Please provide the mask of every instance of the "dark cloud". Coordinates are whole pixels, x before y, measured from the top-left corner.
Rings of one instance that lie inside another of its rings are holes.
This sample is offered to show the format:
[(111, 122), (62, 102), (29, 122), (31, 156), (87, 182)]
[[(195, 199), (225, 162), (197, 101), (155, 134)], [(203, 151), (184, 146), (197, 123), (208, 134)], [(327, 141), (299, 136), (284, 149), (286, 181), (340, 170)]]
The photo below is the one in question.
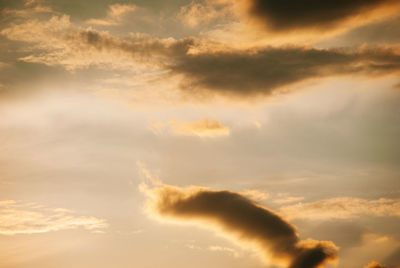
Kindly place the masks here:
[(260, 206), (248, 199), (238, 194), (227, 191), (212, 191), (198, 188), (183, 190), (179, 188), (170, 186), (164, 186), (162, 187), (148, 190), (148, 194), (155, 198), (149, 203), (149, 207), (157, 214), (163, 217), (187, 221), (193, 220), (204, 223), (209, 226), (213, 226), (236, 238), (240, 242), (246, 244), (250, 243), (256, 246), (262, 254), (267, 257), (272, 257), (276, 260), (290, 263), (290, 268), (306, 268), (319, 267), (325, 262), (336, 258), (336, 247), (330, 242), (304, 241), (300, 241), (297, 235), (294, 227), (278, 215), (266, 208)]
[(283, 0), (279, 1), (271, 0), (245, 0), (247, 8), (248, 14), (264, 24), (269, 28), (278, 31), (305, 28), (330, 28), (343, 21), (354, 16), (363, 15), (367, 12), (376, 8), (393, 3), (395, 1), (389, 0), (305, 0)]
[(169, 66), (173, 73), (184, 75), (184, 80), (181, 87), (185, 90), (198, 89), (207, 89), (221, 93), (240, 96), (260, 94), (267, 95), (274, 93), (276, 89), (288, 85), (311, 78), (324, 77), (341, 74), (355, 74), (359, 73), (384, 74), (400, 70), (400, 55), (389, 49), (381, 49), (357, 51), (308, 49), (296, 47), (288, 48), (266, 48), (255, 51), (228, 51), (204, 53), (184, 56), (177, 58), (175, 63)]

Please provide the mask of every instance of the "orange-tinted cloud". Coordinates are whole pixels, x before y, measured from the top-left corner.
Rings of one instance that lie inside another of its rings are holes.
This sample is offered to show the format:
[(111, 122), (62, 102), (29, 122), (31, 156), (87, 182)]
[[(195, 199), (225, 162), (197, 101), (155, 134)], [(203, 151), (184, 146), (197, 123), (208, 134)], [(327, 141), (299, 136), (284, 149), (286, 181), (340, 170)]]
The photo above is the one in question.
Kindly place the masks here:
[(229, 127), (223, 125), (215, 119), (203, 118), (197, 121), (181, 122), (175, 120), (171, 121), (171, 127), (173, 132), (178, 135), (184, 135), (193, 136), (191, 135), (206, 137), (225, 136), (230, 134), (230, 130)]
[(86, 22), (89, 24), (105, 26), (113, 26), (122, 23), (122, 18), (128, 13), (129, 13), (133, 12), (137, 10), (137, 6), (133, 5), (115, 4), (109, 6), (107, 13), (107, 17), (103, 19), (91, 19)]
[(399, 268), (400, 266), (395, 266), (397, 267), (383, 265), (378, 262), (374, 261), (372, 261), (372, 262), (365, 266), (363, 267), (366, 268)]
[(173, 119), (168, 122), (153, 122), (149, 124), (149, 128), (156, 134), (166, 132), (170, 134), (181, 136), (190, 136), (209, 137), (226, 136), (230, 134), (230, 128), (227, 126), (225, 126), (215, 119), (201, 118), (203, 119), (192, 121), (182, 121)]
[(300, 242), (294, 226), (272, 211), (255, 203), (241, 195), (228, 191), (214, 191), (196, 187), (184, 189), (165, 185), (151, 189), (142, 187), (150, 198), (146, 208), (151, 212), (163, 218), (182, 221), (199, 223), (206, 227), (221, 231), (236, 240), (239, 244), (252, 246), (266, 259), (272, 260), (277, 264), (285, 264), (292, 268), (306, 268), (321, 267), (326, 261), (335, 260), (337, 248), (332, 242), (307, 240)]

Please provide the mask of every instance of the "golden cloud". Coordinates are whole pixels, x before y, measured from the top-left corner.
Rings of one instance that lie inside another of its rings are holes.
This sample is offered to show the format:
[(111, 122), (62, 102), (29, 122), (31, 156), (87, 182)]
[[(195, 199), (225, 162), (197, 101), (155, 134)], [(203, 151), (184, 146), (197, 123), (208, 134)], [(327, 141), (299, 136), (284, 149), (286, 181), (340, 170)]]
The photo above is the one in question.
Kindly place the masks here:
[(122, 19), (129, 13), (131, 13), (137, 10), (137, 6), (135, 5), (129, 4), (131, 5), (123, 4), (113, 4), (108, 7), (107, 16), (106, 18), (102, 19), (90, 19), (86, 21), (86, 23), (95, 25), (108, 26), (113, 26), (118, 25), (122, 23)]
[(181, 121), (173, 119), (168, 122), (162, 122), (158, 121), (149, 123), (149, 127), (154, 133), (158, 134), (167, 132), (174, 135), (185, 136), (213, 137), (222, 136), (226, 136), (230, 134), (230, 128), (221, 124), (220, 122), (215, 119), (202, 118), (202, 119), (194, 121)]
[(77, 216), (73, 211), (62, 208), (49, 208), (36, 203), (24, 203), (13, 200), (0, 201), (0, 235), (30, 234), (37, 233), (44, 233), (54, 231), (82, 228), (93, 232), (97, 232), (107, 227), (107, 223), (105, 219), (85, 216)]
[(146, 208), (149, 213), (162, 219), (168, 219), (173, 221), (194, 223), (206, 228), (212, 229), (233, 239), (242, 246), (251, 246), (266, 260), (272, 261), (276, 264), (289, 265), (290, 268), (306, 268), (321, 267), (324, 263), (335, 259), (337, 248), (332, 242), (307, 240), (300, 241), (293, 225), (272, 211), (259, 205), (239, 194), (227, 191), (214, 191), (198, 187), (182, 188), (166, 185), (162, 185), (154, 188), (140, 187), (149, 197)]
[(373, 261), (372, 262), (365, 266), (363, 267), (366, 268), (399, 268), (400, 266), (392, 267), (391, 265), (391, 267), (384, 265), (380, 264), (379, 262)]
[(223, 125), (215, 119), (203, 118), (197, 121), (183, 121), (183, 122), (175, 120), (170, 121), (170, 125), (173, 133), (177, 135), (192, 136), (208, 137), (225, 136), (230, 134), (230, 131), (229, 127)]

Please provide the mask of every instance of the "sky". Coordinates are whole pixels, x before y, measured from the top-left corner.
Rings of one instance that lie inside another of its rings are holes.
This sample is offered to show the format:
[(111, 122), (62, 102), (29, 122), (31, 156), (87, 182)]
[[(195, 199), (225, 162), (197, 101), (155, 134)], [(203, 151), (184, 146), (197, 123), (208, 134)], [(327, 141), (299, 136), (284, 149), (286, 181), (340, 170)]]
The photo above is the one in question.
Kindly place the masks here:
[(0, 0), (0, 211), (0, 268), (169, 267), (258, 268), (400, 268), (400, 30), (400, 2), (396, 0), (129, 0)]

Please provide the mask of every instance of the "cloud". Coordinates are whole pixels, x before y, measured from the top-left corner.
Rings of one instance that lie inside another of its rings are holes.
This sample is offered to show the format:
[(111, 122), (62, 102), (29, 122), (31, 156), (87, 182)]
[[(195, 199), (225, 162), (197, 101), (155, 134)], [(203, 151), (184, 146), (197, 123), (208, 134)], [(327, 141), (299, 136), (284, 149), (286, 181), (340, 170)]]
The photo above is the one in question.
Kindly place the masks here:
[(72, 71), (85, 68), (92, 66), (109, 69), (122, 69), (134, 71), (143, 68), (155, 67), (163, 64), (162, 60), (173, 58), (178, 55), (184, 55), (194, 43), (193, 38), (184, 38), (180, 40), (176, 40), (172, 38), (158, 38), (143, 34), (131, 34), (125, 38), (115, 37), (107, 32), (94, 30), (90, 28), (85, 29), (74, 26), (67, 15), (54, 15), (48, 20), (29, 19), (19, 24), (13, 24), (1, 30), (0, 34), (11, 40), (32, 43), (33, 45), (27, 50), (30, 54), (19, 59), (26, 62), (32, 62), (45, 64), (51, 66), (62, 66), (66, 69)]
[(280, 208), (280, 213), (291, 219), (325, 220), (330, 219), (348, 219), (357, 218), (361, 216), (374, 216), (378, 217), (383, 216), (387, 216), (400, 217), (400, 200), (396, 199), (389, 199), (383, 198), (375, 200), (368, 200), (359, 198), (347, 197), (338, 197), (340, 198), (335, 198), (306, 203), (300, 203), (293, 205), (285, 206)]
[[(31, 47), (25, 50), (26, 56), (20, 57), (22, 61), (46, 64), (50, 66), (61, 66), (70, 71), (86, 68), (93, 66), (104, 69), (129, 71), (133, 76), (145, 73), (157, 73), (158, 77), (180, 81), (180, 92), (188, 96), (201, 97), (216, 94), (226, 96), (242, 97), (269, 96), (289, 91), (289, 87), (305, 80), (340, 75), (383, 75), (400, 71), (400, 54), (397, 47), (387, 48), (330, 49), (320, 49), (296, 46), (274, 47), (262, 47), (247, 49), (238, 49), (212, 41), (187, 37), (181, 39), (153, 37), (149, 35), (132, 33), (124, 37), (115, 36), (107, 32), (74, 26), (67, 15), (54, 15), (49, 20), (29, 19), (17, 24), (11, 24), (1, 30), (0, 34), (12, 40), (32, 43)], [(126, 6), (118, 6), (110, 14), (124, 14)]]
[(281, 1), (267, 0), (238, 0), (235, 5), (239, 13), (245, 16), (247, 20), (254, 21), (262, 25), (271, 31), (280, 32), (284, 32), (296, 30), (326, 30), (344, 26), (351, 27), (365, 23), (373, 19), (383, 18), (390, 14), (396, 14), (396, 10), (399, 6), (398, 2), (394, 0), (327, 0), (323, 1), (317, 0), (297, 1), (285, 0)]
[(153, 132), (157, 134), (167, 132), (174, 135), (183, 136), (190, 136), (209, 137), (226, 136), (230, 134), (230, 128), (221, 124), (220, 122), (214, 119), (201, 118), (203, 119), (192, 121), (181, 121), (173, 119), (168, 122), (162, 122), (158, 121), (149, 123), (149, 127)]
[(240, 193), (240, 194), (248, 198), (257, 202), (265, 200), (269, 198), (269, 194), (266, 192), (255, 189), (248, 189), (241, 192)]
[(230, 130), (229, 127), (223, 125), (215, 119), (202, 118), (201, 120), (195, 121), (181, 122), (173, 119), (170, 123), (171, 128), (173, 132), (178, 135), (208, 137), (225, 136), (230, 134)]
[(193, 1), (188, 5), (181, 7), (179, 14), (178, 13), (178, 18), (182, 20), (183, 22), (191, 27), (195, 27), (201, 24), (206, 24), (215, 19), (219, 17), (220, 15), (215, 6), (208, 3), (201, 3)]
[(227, 247), (215, 246), (210, 246), (207, 248), (211, 251), (226, 252), (237, 258), (238, 256), (239, 258), (239, 254), (235, 249)]
[(267, 261), (272, 259), (277, 263), (283, 263), (290, 264), (289, 268), (305, 268), (320, 267), (324, 262), (336, 259), (336, 247), (332, 242), (307, 240), (300, 241), (295, 231), (295, 227), (274, 212), (255, 203), (241, 195), (227, 191), (214, 191), (197, 187), (183, 189), (178, 187), (164, 185), (156, 188), (141, 188), (148, 195), (149, 200), (146, 206), (149, 212), (162, 218), (188, 222), (195, 222), (205, 227), (220, 231), (236, 240), (240, 244), (245, 246), (252, 245)]
[(174, 74), (184, 75), (181, 86), (182, 90), (194, 94), (198, 93), (199, 89), (207, 92), (239, 97), (261, 95), (270, 95), (282, 92), (278, 89), (309, 79), (349, 74), (370, 74), (375, 75), (386, 74), (400, 70), (400, 54), (394, 49), (362, 49), (355, 51), (337, 50), (333, 49), (329, 50), (294, 47), (284, 47), (278, 48), (268, 47), (263, 49), (253, 50), (225, 50), (185, 55), (177, 59), (175, 63), (169, 67)]
[(33, 203), (24, 203), (13, 200), (0, 201), (0, 235), (30, 234), (37, 233), (46, 233), (46, 232), (63, 230), (74, 229), (82, 227), (93, 232), (98, 232), (107, 227), (107, 224), (105, 220), (100, 218), (84, 216), (78, 216), (72, 211), (62, 208), (49, 208), (39, 204)]
[(135, 5), (115, 4), (108, 6), (107, 17), (103, 19), (89, 19), (86, 23), (95, 25), (108, 26), (113, 26), (118, 25), (122, 23), (122, 20), (126, 14), (131, 13), (137, 10), (137, 6)]
[(395, 266), (397, 267), (391, 266), (389, 266), (383, 265), (375, 261), (372, 262), (367, 265), (363, 267), (366, 268), (396, 268), (400, 267), (400, 266)]
[[(212, 28), (217, 26), (225, 25), (235, 19), (232, 12), (231, 3), (224, 3), (223, 1), (207, 0), (197, 0), (191, 2), (187, 5), (181, 7), (179, 13), (177, 14), (177, 18), (182, 21), (185, 26), (194, 27), (203, 26), (207, 26)], [(207, 27), (202, 29), (206, 29), (206, 33), (202, 31), (202, 34), (207, 34)]]
[(294, 197), (290, 196), (288, 197), (276, 199), (272, 202), (279, 204), (296, 203), (301, 201), (304, 200), (304, 197)]

